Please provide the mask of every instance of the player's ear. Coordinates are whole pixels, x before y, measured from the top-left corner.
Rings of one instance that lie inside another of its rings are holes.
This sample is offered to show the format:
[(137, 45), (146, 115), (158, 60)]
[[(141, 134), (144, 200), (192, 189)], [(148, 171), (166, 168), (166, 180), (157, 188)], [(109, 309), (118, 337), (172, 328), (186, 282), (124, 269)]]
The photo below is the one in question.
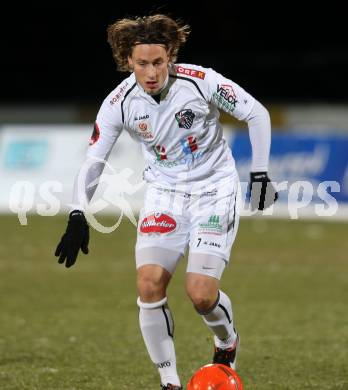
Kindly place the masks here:
[(167, 54), (167, 58), (168, 62), (172, 62), (172, 47), (169, 46), (167, 49), (166, 54)]
[(132, 59), (131, 56), (128, 56), (127, 58), (128, 62), (128, 66), (131, 71), (133, 71), (134, 67), (134, 64)]

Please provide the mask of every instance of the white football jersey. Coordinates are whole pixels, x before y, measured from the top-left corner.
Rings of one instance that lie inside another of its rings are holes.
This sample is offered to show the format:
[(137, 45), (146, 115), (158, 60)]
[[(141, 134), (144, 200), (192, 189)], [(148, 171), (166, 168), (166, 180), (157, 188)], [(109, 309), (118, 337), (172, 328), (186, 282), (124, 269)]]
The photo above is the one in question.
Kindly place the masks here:
[(158, 102), (143, 90), (132, 74), (111, 92), (104, 101), (97, 115), (94, 131), (87, 154), (91, 158), (106, 159), (122, 130), (126, 130), (132, 138), (141, 143), (143, 153), (148, 165), (144, 172), (144, 179), (149, 182), (158, 182), (175, 183), (183, 181), (192, 182), (209, 178), (216, 179), (233, 174), (235, 167), (231, 151), (223, 137), (221, 124), (219, 122), (219, 109), (222, 109), (239, 120), (244, 120), (252, 110), (254, 98), (238, 85), (211, 69), (189, 64), (177, 64), (169, 68), (169, 77)]

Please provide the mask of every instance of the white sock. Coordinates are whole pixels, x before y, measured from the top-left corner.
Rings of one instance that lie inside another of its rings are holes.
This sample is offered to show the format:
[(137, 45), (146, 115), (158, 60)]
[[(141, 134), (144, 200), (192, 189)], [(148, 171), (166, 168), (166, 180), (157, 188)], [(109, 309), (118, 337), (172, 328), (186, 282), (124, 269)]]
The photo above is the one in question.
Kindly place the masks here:
[(153, 363), (157, 366), (161, 379), (162, 385), (167, 385), (168, 383), (179, 386), (181, 385), (177, 372), (176, 365), (176, 357), (173, 339), (174, 327), (173, 319), (167, 303), (167, 297), (158, 302), (152, 303), (145, 303), (141, 302), (139, 297), (137, 303), (140, 308), (139, 317), (140, 326), (144, 341), (151, 359)]
[(232, 347), (235, 342), (236, 342), (237, 336), (234, 329), (233, 322), (232, 304), (228, 296), (223, 292), (219, 290), (219, 296), (216, 302), (212, 308), (208, 313), (200, 313), (202, 316), (204, 321), (214, 334), (214, 340), (216, 347), (226, 349)]

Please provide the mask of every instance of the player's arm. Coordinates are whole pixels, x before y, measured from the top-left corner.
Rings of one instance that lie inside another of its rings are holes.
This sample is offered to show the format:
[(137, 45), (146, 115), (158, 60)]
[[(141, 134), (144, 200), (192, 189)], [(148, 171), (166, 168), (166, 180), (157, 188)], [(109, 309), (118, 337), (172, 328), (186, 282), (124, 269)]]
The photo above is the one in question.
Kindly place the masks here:
[(268, 110), (259, 102), (255, 100), (252, 110), (246, 119), (248, 125), (250, 141), (252, 146), (252, 160), (250, 176), (250, 182), (249, 186), (251, 207), (253, 211), (257, 209), (262, 210), (273, 204), (277, 200), (278, 195), (268, 176), (268, 169), (271, 139), (271, 122)]
[(237, 84), (212, 70), (209, 70), (207, 80), (209, 87), (209, 96), (211, 103), (218, 107), (237, 119), (246, 122), (248, 126), (250, 140), (252, 148), (252, 160), (250, 176), (250, 182), (251, 206), (253, 210), (257, 209), (262, 210), (270, 206), (273, 202), (277, 200), (278, 196), (268, 176), (268, 169), (271, 139), (271, 123), (269, 113), (265, 107)]
[(123, 128), (120, 104), (116, 105), (111, 105), (109, 99), (105, 99), (97, 115), (86, 156), (86, 159), (75, 177), (73, 195), (73, 208), (79, 210), (84, 211), (87, 205), (90, 201), (97, 188), (101, 176), (110, 153)]
[(64, 263), (67, 268), (71, 267), (76, 261), (80, 249), (84, 254), (88, 254), (89, 234), (89, 227), (84, 213), (86, 205), (92, 197), (95, 191), (107, 160), (112, 148), (120, 134), (123, 128), (120, 110), (120, 107), (111, 105), (107, 98), (100, 109), (95, 123), (93, 132), (85, 161), (75, 178), (73, 194), (73, 209), (70, 213), (66, 230), (57, 247), (55, 253), (60, 264)]

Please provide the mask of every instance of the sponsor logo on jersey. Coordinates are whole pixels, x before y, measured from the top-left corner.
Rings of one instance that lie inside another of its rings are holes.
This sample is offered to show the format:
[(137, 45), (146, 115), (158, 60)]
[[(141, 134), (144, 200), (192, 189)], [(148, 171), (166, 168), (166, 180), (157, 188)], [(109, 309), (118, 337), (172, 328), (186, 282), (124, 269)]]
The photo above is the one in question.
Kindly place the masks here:
[(180, 141), (182, 145), (183, 149), (183, 151), (187, 156), (187, 154), (191, 154), (195, 151), (198, 150), (198, 147), (196, 138), (194, 136), (190, 136)]
[(231, 104), (235, 104), (237, 102), (236, 97), (236, 95), (233, 89), (232, 85), (224, 84), (220, 84), (222, 85), (217, 85), (217, 93), (221, 96)]
[(167, 158), (166, 154), (166, 150), (164, 146), (160, 145), (157, 145), (153, 147), (153, 149), (156, 155), (156, 157), (158, 161), (162, 160), (166, 160)]
[(145, 122), (140, 122), (138, 125), (139, 129), (142, 131), (146, 131), (148, 127), (147, 123)]
[(161, 167), (166, 168), (173, 168), (178, 166), (179, 165), (184, 164), (184, 163), (177, 160), (170, 160), (172, 161), (164, 160), (158, 160), (158, 159), (154, 161), (154, 164)]
[(173, 168), (178, 166), (183, 165), (191, 164), (193, 162), (193, 158), (195, 162), (199, 161), (204, 155), (204, 151), (199, 151), (193, 154), (192, 153), (184, 155), (182, 158), (180, 158), (173, 160), (168, 160), (166, 159), (162, 160), (158, 160), (158, 159), (153, 162), (155, 165), (165, 168)]
[(177, 73), (184, 74), (189, 76), (194, 77), (201, 79), (204, 79), (205, 77), (205, 72), (188, 68), (185, 68), (181, 66), (177, 66), (176, 69)]
[(222, 226), (220, 223), (220, 217), (217, 215), (211, 215), (209, 218), (207, 223), (200, 223), (199, 226), (198, 234), (204, 234), (221, 235), (222, 233)]
[(100, 136), (100, 131), (97, 123), (95, 121), (93, 132), (89, 142), (89, 145), (91, 145), (95, 144), (98, 140)]
[(177, 121), (180, 129), (181, 128), (190, 129), (192, 126), (195, 115), (191, 109), (183, 109), (175, 114), (175, 118)]
[(109, 102), (112, 105), (118, 102), (124, 94), (125, 91), (128, 85), (128, 82), (124, 82), (126, 83), (120, 87), (115, 96), (113, 96)]
[(149, 116), (150, 115), (147, 114), (143, 115), (135, 116), (134, 119), (136, 121), (149, 119)]
[(146, 121), (142, 120), (136, 125), (136, 133), (144, 139), (148, 140), (152, 140), (154, 137), (153, 133), (152, 133), (150, 124)]
[(218, 85), (217, 86), (217, 90), (213, 94), (213, 98), (224, 108), (228, 111), (233, 112), (236, 106), (236, 103), (238, 103), (235, 92), (234, 91), (232, 85), (224, 84), (220, 84)]
[(153, 233), (162, 234), (167, 234), (176, 230), (177, 224), (174, 218), (173, 218), (167, 214), (161, 213), (154, 213), (147, 216), (141, 221), (140, 226), (140, 232), (144, 234), (149, 234)]

